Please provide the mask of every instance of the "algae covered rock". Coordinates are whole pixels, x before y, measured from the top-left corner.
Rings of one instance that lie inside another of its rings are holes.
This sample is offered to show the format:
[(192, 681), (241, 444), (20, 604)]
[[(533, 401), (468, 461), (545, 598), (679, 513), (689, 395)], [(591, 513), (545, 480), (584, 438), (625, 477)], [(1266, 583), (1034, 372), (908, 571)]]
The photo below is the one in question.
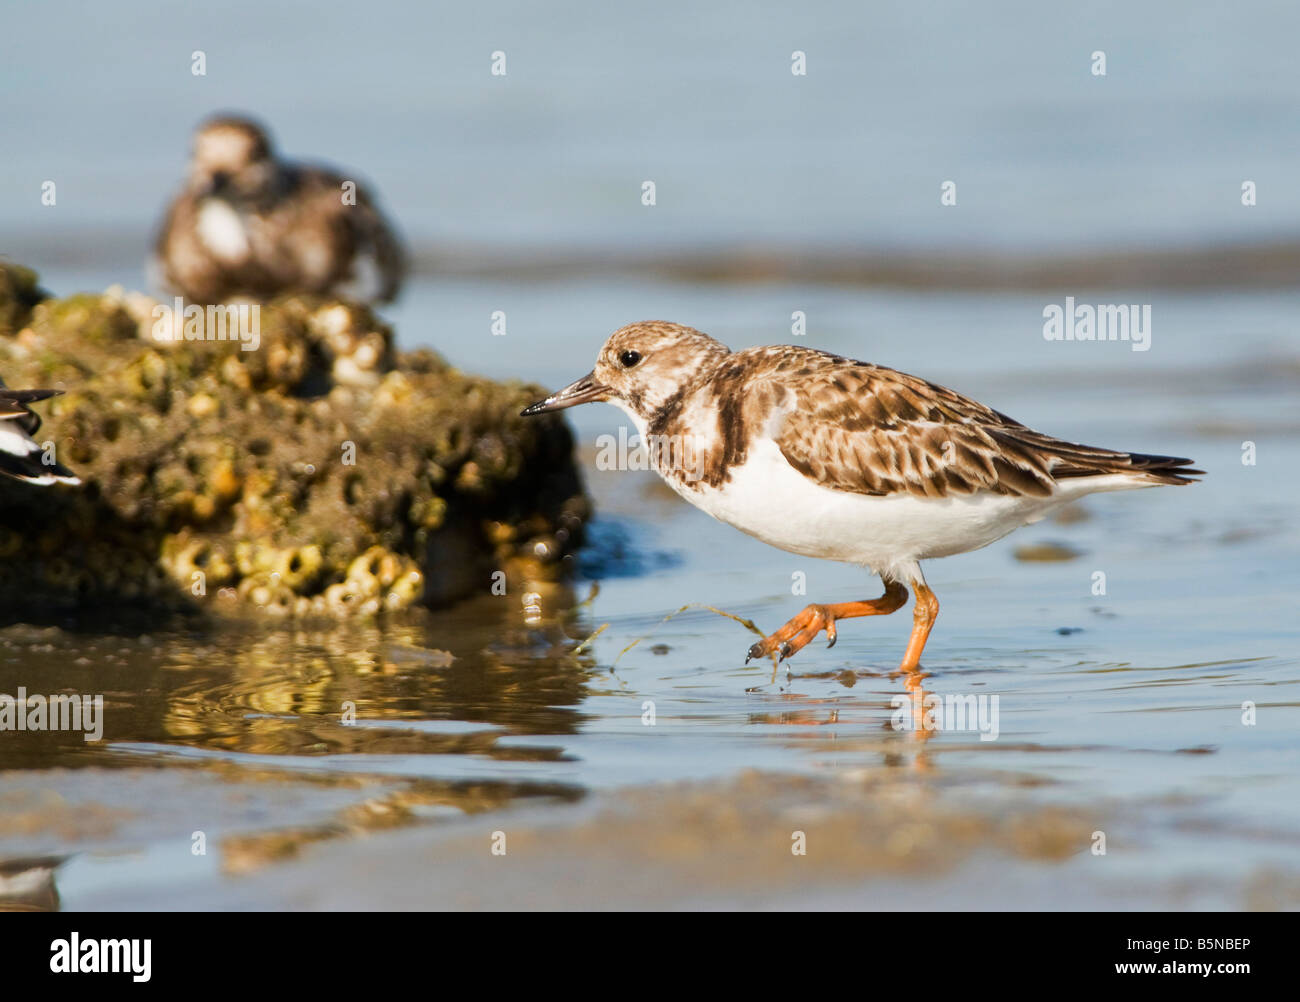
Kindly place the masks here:
[(499, 583), (555, 579), (578, 541), (588, 508), (573, 459), (571, 434), (561, 420), (520, 419), (517, 412), (542, 394), (538, 387), (500, 383), (458, 372), (430, 350), (398, 353), (390, 330), (363, 306), (311, 296), (286, 296), (268, 303), (231, 305), (226, 316), (116, 291), (34, 302), (21, 330), (0, 339), (0, 373), (11, 386), (56, 387), (67, 392), (45, 404), (38, 438), (83, 479), (83, 488), (37, 489), (17, 483), (0, 485), (0, 598), (10, 606), (150, 605), (335, 618), (451, 601)]

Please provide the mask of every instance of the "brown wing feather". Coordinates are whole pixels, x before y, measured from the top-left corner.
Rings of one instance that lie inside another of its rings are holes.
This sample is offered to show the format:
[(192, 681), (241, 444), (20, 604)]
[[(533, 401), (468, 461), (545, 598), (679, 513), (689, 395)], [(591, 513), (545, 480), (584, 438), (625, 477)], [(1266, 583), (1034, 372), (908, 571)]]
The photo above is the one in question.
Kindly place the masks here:
[(1037, 432), (984, 405), (944, 387), (895, 370), (805, 349), (781, 359), (770, 349), (755, 350), (764, 358), (758, 378), (783, 388), (785, 419), (776, 432), (776, 441), (787, 461), (807, 477), (833, 489), (872, 495), (905, 493), (923, 497), (963, 496), (982, 491), (1021, 496), (1050, 496), (1060, 478), (1118, 473), (1140, 474), (1154, 483), (1186, 483), (1200, 471), (1185, 468), (1191, 460), (1123, 453), (1064, 442)]

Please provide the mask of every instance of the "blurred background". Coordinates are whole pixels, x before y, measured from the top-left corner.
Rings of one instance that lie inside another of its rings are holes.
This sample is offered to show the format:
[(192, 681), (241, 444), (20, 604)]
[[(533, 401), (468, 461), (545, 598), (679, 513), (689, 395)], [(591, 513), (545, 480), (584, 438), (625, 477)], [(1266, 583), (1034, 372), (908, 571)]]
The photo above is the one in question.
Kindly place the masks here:
[[(683, 602), (718, 604), (773, 629), (806, 602), (864, 597), (877, 587), (855, 568), (807, 563), (769, 549), (658, 493), (653, 479), (592, 469), (596, 437), (625, 423), (611, 407), (571, 411), (599, 515), (567, 611), (549, 631), (520, 631), (480, 604), (440, 614), (420, 636), (357, 636), (121, 650), (116, 698), (132, 732), (109, 747), (62, 749), (58, 761), (111, 771), (89, 791), (74, 774), (41, 775), (45, 747), (9, 758), (8, 792), (42, 821), (0, 841), (7, 854), (77, 853), (60, 873), (67, 905), (171, 907), (168, 888), (189, 886), (191, 906), (824, 905), (842, 907), (1295, 907), (1300, 901), (1300, 680), (1295, 623), (1300, 405), (1295, 319), (1300, 302), (1299, 6), (1255, 0), (1197, 10), (1179, 3), (789, 4), (371, 3), (360, 7), (236, 0), (200, 10), (146, 2), (11, 4), (0, 45), (0, 254), (37, 269), (51, 292), (141, 287), (153, 228), (183, 178), (193, 126), (216, 110), (262, 118), (285, 158), (324, 162), (367, 182), (410, 246), (416, 270), (387, 317), (402, 347), (431, 346), (465, 369), (557, 387), (586, 372), (607, 333), (639, 318), (687, 322), (737, 347), (791, 340), (791, 313), (807, 314), (807, 344), (926, 375), (1063, 439), (1194, 457), (1210, 474), (1198, 487), (1090, 500), (1076, 518), (926, 569), (945, 608), (927, 653), (937, 690), (1002, 694), (1002, 738), (987, 745), (946, 733), (918, 743), (886, 730), (906, 621), (854, 624), (831, 653), (810, 646), (791, 680), (740, 663), (750, 638), (740, 626), (699, 611), (662, 623)], [(1152, 348), (1045, 342), (1042, 310), (1065, 300), (1152, 305)], [(719, 868), (709, 846), (770, 830), (782, 855), (811, 803), (840, 856), (800, 881), (780, 877), (757, 849)], [(465, 862), (483, 829), (523, 799), (555, 806), (517, 821), (538, 851), (504, 889)], [(338, 830), (383, 827), (394, 815), (443, 825), (433, 870), (423, 828), (378, 850), (344, 840), (252, 884), (227, 879)], [(140, 801), (141, 783), (164, 805), (110, 833), (45, 836), (44, 792), (114, 810)], [(12, 663), (47, 665), (69, 687), (103, 685), (98, 663), (72, 668), (83, 638), (11, 632)], [(223, 863), (197, 871), (185, 840), (209, 782), (236, 784), (205, 824), (229, 834)], [(374, 726), (349, 733), (321, 722), (344, 696), (360, 697)], [(185, 792), (169, 770), (135, 770), (140, 761), (205, 771)], [(1087, 850), (1096, 828), (1117, 835), (1104, 862)], [(791, 572), (808, 572), (808, 598), (790, 594)], [(1089, 592), (1094, 570), (1109, 574), (1109, 598)], [(1034, 560), (1018, 544), (1046, 544), (1058, 559)], [(657, 861), (627, 886), (627, 859)], [(641, 726), (644, 700), (657, 702), (660, 725)], [(1243, 701), (1261, 706), (1258, 725), (1242, 726)], [(40, 204), (43, 181), (57, 182), (58, 206)], [(495, 310), (506, 311), (509, 335), (490, 336)], [(654, 783), (717, 784), (664, 795)], [(942, 182), (956, 182), (957, 205), (940, 204)], [(794, 51), (806, 53), (807, 76), (791, 75)], [(1242, 182), (1256, 183), (1257, 205), (1242, 205)], [(205, 53), (206, 76), (191, 75), (193, 51)], [(453, 668), (418, 653), (452, 650)]]
[[(1300, 193), (1291, 181), (1299, 140), (1294, 127), (1300, 71), (1290, 57), (1300, 18), (1294, 5), (1253, 1), (1227, 8), (1166, 3), (1096, 3), (1073, 9), (1047, 9), (1031, 2), (990, 5), (878, 3), (859, 9), (815, 1), (798, 5), (664, 2), (636, 11), (583, 3), (438, 5), (378, 1), (359, 10), (236, 0), (211, 11), (127, 0), (108, 14), (92, 3), (19, 4), (8, 12), (4, 45), (4, 231), (40, 254), (34, 266), (93, 267), (138, 280), (122, 261), (128, 244), (142, 250), (149, 224), (181, 176), (192, 126), (215, 109), (244, 109), (269, 123), (284, 154), (342, 164), (371, 178), (417, 250), (451, 252), (459, 246), (604, 251), (759, 242), (783, 246), (1053, 253), (1293, 237), (1300, 222)], [(30, 196), (33, 184), (49, 176), (60, 182), (60, 206), (51, 213)], [(959, 181), (959, 211), (940, 212), (937, 186), (945, 178)], [(1241, 212), (1239, 185), (1247, 177), (1261, 188), (1259, 212)], [(644, 212), (637, 196), (644, 178), (660, 186), (657, 210)], [(806, 77), (789, 72), (794, 49), (808, 53)], [(207, 76), (189, 72), (193, 50), (206, 53)], [(492, 52), (506, 52), (506, 76), (490, 75)], [(1091, 52), (1106, 53), (1106, 77), (1093, 76)]]

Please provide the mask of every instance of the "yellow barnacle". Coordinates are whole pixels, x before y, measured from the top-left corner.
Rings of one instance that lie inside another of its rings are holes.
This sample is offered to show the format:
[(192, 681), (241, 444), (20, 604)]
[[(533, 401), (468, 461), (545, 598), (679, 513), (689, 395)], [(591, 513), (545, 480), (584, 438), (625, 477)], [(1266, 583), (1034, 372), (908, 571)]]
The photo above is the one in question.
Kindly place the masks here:
[(319, 545), (313, 544), (282, 550), (275, 566), (282, 582), (295, 592), (302, 592), (309, 589), (319, 577), (324, 564), (323, 554)]

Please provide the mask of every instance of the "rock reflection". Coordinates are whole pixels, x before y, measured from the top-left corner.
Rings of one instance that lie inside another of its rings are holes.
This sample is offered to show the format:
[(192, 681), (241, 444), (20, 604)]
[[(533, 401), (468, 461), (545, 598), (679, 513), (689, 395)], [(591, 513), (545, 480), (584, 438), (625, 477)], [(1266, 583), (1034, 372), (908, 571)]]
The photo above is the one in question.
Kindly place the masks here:
[(594, 663), (590, 655), (572, 653), (592, 628), (568, 588), (531, 589), (528, 614), (517, 596), (483, 597), (441, 612), (419, 611), (388, 622), (328, 624), (319, 629), (228, 627), (214, 633), (182, 625), (133, 636), (79, 635), (52, 628), (10, 627), (0, 632), (0, 692), (102, 693), (105, 698), (103, 742), (90, 744), (78, 733), (43, 731), (8, 734), (0, 746), (0, 769), (105, 763), (116, 744), (174, 745), (207, 751), (278, 756), (365, 755), (458, 755), (521, 759), (555, 757), (554, 749), (499, 745), (502, 735), (569, 735), (578, 727), (585, 680)]

